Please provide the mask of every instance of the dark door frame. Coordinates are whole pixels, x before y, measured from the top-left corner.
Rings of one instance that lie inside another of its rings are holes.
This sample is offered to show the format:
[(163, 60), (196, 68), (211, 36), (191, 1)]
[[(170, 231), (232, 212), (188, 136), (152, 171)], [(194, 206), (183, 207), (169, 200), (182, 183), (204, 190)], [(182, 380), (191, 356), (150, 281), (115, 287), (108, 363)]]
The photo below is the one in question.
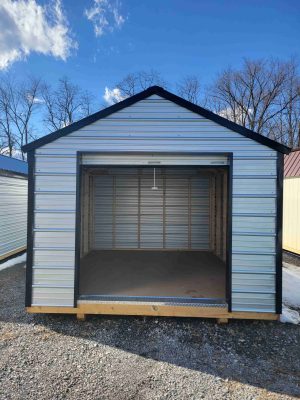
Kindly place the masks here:
[(135, 165), (101, 164), (87, 165), (85, 166), (81, 164), (82, 155), (87, 154), (110, 154), (114, 155), (118, 154), (123, 155), (135, 154), (144, 155), (149, 155), (153, 154), (158, 155), (197, 155), (201, 156), (216, 155), (228, 156), (228, 165), (202, 165), (177, 165), (157, 165), (157, 167), (180, 167), (185, 168), (189, 167), (206, 168), (220, 168), (227, 169), (228, 173), (227, 184), (227, 216), (226, 239), (226, 300), (228, 307), (228, 311), (232, 312), (232, 186), (233, 176), (232, 172), (233, 166), (233, 153), (221, 152), (189, 152), (187, 153), (179, 152), (116, 152), (78, 151), (76, 155), (76, 212), (75, 235), (75, 260), (74, 283), (74, 307), (77, 307), (77, 302), (79, 297), (80, 273), (81, 243), (81, 200), (82, 178), (82, 171), (84, 167), (94, 168), (101, 167), (111, 167), (115, 166), (134, 167), (153, 168), (153, 164), (149, 165)]

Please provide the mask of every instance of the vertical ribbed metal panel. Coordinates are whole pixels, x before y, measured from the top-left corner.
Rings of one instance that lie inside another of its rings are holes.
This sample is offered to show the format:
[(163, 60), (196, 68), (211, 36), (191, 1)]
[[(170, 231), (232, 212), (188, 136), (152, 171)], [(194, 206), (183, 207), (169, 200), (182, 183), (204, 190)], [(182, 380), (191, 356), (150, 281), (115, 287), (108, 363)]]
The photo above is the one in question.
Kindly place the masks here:
[[(138, 165), (149, 162), (139, 152), (157, 153), (166, 152), (171, 155), (167, 161), (171, 164), (189, 162), (191, 152), (233, 152), (233, 219), (232, 223), (234, 247), (232, 254), (232, 285), (233, 295), (232, 310), (264, 311), (275, 312), (275, 244), (276, 192), (273, 185), (276, 180), (276, 151), (217, 124), (158, 96), (152, 96), (144, 100), (44, 146), (36, 150), (36, 174), (41, 190), (37, 189), (36, 194), (35, 222), (41, 231), (64, 231), (66, 236), (74, 237), (76, 178), (76, 151), (123, 152), (132, 152), (128, 157), (128, 163)], [(57, 246), (34, 250), (36, 266), (47, 263), (52, 266), (68, 265), (74, 272), (74, 244), (65, 248), (63, 258), (59, 257), (62, 252), (57, 239)], [(39, 291), (33, 292), (33, 304), (38, 304), (41, 299), (35, 295), (43, 297), (43, 304), (52, 305), (57, 303), (56, 286), (51, 286), (51, 276), (47, 284), (43, 284), (43, 294)], [(258, 291), (253, 279), (265, 273), (269, 273), (273, 280), (272, 290), (269, 283), (261, 286)], [(65, 304), (73, 305), (73, 293), (71, 288)], [(259, 241), (254, 240), (254, 236), (261, 238), (265, 246), (259, 246)], [(173, 152), (180, 152), (185, 155), (185, 160), (177, 156)], [(90, 164), (98, 164), (102, 156), (95, 160), (90, 159)], [(243, 284), (240, 279), (240, 270), (246, 275)], [(109, 154), (101, 164), (109, 164)], [(74, 286), (74, 280), (70, 279), (67, 285)], [(144, 230), (140, 234), (142, 238), (147, 236)], [(113, 162), (118, 163), (118, 157), (114, 157)], [(51, 193), (44, 191), (51, 187)], [(193, 161), (196, 166), (199, 159)], [(66, 179), (66, 185), (60, 183)], [(33, 278), (33, 286), (37, 284)], [(245, 240), (239, 240), (242, 235)]]
[(144, 249), (165, 248), (165, 227), (166, 223), (165, 212), (165, 192), (166, 178), (165, 171), (159, 168), (156, 168), (156, 185), (159, 190), (152, 190), (153, 184), (153, 168), (149, 170), (145, 169), (140, 170), (139, 177), (140, 187), (139, 216), (138, 220), (139, 226), (138, 230), (139, 232), (139, 248)]
[(209, 176), (201, 174), (195, 170), (186, 170), (166, 168), (155, 168), (157, 190), (152, 190), (154, 169), (133, 168), (111, 169), (106, 170), (106, 175), (94, 177), (94, 238), (93, 249), (190, 249), (207, 250), (209, 246)]
[[(137, 222), (138, 214), (138, 176), (136, 175), (118, 174), (120, 175), (114, 175), (114, 196), (113, 200), (114, 208), (114, 240), (113, 244), (114, 248), (123, 249), (136, 249), (138, 246), (138, 226)], [(115, 220), (118, 216), (118, 222)], [(129, 215), (130, 219), (126, 219)]]
[(113, 204), (114, 182), (113, 176), (99, 176), (94, 178), (94, 186), (93, 223), (94, 233), (92, 236), (94, 241), (91, 247), (100, 249), (103, 248), (113, 248), (113, 211), (114, 207)]
[(26, 246), (26, 239), (27, 235), (26, 231), (27, 223), (27, 179), (16, 176), (8, 176), (0, 175), (0, 260), (13, 254), (18, 251), (24, 250)]
[(300, 177), (289, 177), (284, 179), (283, 192), (283, 249), (296, 253), (300, 255)]

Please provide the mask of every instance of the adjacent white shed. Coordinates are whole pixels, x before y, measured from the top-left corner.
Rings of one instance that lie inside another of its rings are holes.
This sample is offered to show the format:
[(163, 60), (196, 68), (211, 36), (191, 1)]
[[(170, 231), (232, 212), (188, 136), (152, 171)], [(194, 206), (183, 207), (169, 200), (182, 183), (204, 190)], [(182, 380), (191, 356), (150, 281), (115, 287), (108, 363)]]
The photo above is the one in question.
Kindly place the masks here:
[(7, 258), (25, 250), (26, 248), (27, 226), (27, 162), (2, 155), (0, 155), (0, 240), (0, 261), (3, 261)]
[(285, 146), (244, 128), (187, 101), (159, 87), (155, 86), (58, 131), (44, 137), (24, 147), (28, 152), (29, 172), (29, 218), (26, 305), (29, 312), (66, 312), (81, 315), (92, 313), (111, 314), (205, 316), (220, 318), (256, 318), (275, 319), (281, 312), (281, 249), (283, 154), (290, 151)]
[(285, 156), (284, 161), (284, 172), (283, 197), (284, 201), (283, 214), (283, 249), (296, 254), (300, 255), (300, 182), (300, 149), (294, 149), (290, 154)]

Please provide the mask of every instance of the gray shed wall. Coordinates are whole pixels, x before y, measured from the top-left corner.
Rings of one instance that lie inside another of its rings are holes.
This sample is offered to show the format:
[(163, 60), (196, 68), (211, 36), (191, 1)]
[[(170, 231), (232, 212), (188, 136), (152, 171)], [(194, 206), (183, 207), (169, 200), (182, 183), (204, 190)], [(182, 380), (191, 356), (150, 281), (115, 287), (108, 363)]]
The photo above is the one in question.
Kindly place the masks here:
[(4, 259), (16, 253), (25, 249), (26, 245), (27, 231), (27, 179), (17, 175), (0, 173), (0, 260)]
[(33, 276), (32, 305), (44, 305), (73, 306), (74, 288), (76, 188), (76, 151), (103, 151), (122, 152), (126, 151), (167, 152), (233, 152), (232, 255), (232, 311), (242, 311), (275, 312), (276, 234), (276, 168), (277, 152), (158, 96), (154, 95), (148, 98), (68, 135), (39, 148), (35, 152), (36, 169), (35, 174)]

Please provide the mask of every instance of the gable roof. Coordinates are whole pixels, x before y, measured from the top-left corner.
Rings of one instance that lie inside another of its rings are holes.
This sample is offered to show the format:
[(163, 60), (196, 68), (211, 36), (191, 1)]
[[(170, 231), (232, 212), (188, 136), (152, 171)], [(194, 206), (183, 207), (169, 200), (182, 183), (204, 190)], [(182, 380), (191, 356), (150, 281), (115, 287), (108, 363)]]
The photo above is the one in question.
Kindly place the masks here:
[(28, 167), (27, 162), (22, 160), (7, 156), (8, 155), (0, 155), (0, 171), (9, 172), (17, 174), (26, 175), (28, 174)]
[(285, 178), (292, 177), (300, 177), (300, 149), (294, 149), (289, 155), (285, 155), (284, 160), (284, 176)]
[(145, 90), (122, 101), (78, 121), (68, 126), (42, 137), (22, 147), (23, 152), (27, 152), (33, 150), (51, 142), (61, 137), (65, 136), (98, 120), (106, 117), (116, 112), (132, 105), (139, 101), (143, 100), (152, 95), (157, 95), (176, 104), (217, 123), (218, 124), (271, 148), (279, 152), (287, 154), (290, 152), (290, 148), (244, 127), (226, 119), (210, 111), (192, 103), (158, 86), (152, 86)]

